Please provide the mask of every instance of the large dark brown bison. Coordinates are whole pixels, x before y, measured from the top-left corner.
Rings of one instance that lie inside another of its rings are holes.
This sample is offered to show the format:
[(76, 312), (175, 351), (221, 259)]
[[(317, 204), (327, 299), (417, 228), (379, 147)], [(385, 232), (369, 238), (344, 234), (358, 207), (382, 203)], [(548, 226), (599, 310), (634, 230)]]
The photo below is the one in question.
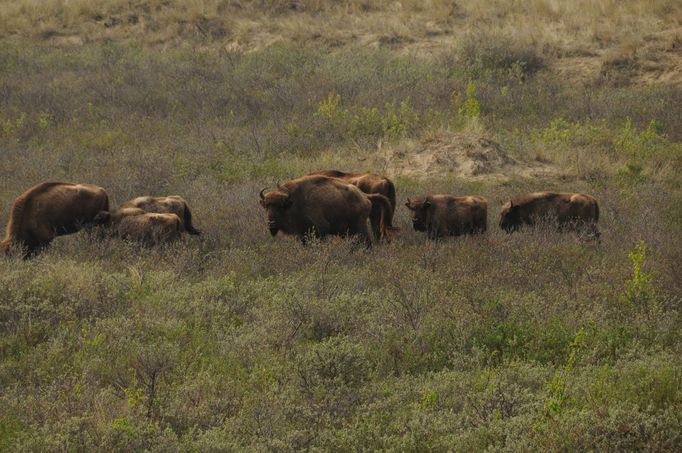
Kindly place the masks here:
[(434, 239), (446, 236), (455, 236), (485, 232), (487, 228), (487, 200), (480, 196), (457, 196), (441, 194), (419, 197), (412, 200), (408, 199), (406, 203), (407, 208), (411, 211), (413, 227), (416, 231), (426, 231), (429, 238)]
[(98, 214), (102, 211), (109, 211), (109, 197), (103, 188), (88, 184), (77, 184), (61, 182), (45, 182), (30, 188), (16, 199), (11, 210), (5, 238), (0, 244), (0, 250), (6, 253), (14, 246), (23, 248), (25, 258), (32, 256), (48, 245), (55, 237), (74, 233), (87, 226), (91, 225)]
[(182, 197), (178, 196), (155, 197), (149, 196), (141, 196), (124, 203), (120, 208), (138, 208), (150, 213), (169, 213), (176, 214), (180, 219), (182, 223), (182, 230), (192, 235), (200, 235), (201, 231), (195, 228), (192, 223), (192, 213), (187, 203)]
[[(350, 173), (332, 169), (323, 169), (309, 174), (312, 175), (319, 175), (337, 178), (356, 186), (363, 192), (367, 194), (379, 194), (384, 196), (389, 200), (391, 209), (385, 219), (386, 229), (391, 230), (398, 230), (392, 226), (394, 213), (396, 205), (396, 194), (395, 187), (392, 181), (385, 177), (369, 173)], [(380, 232), (374, 229), (375, 238), (380, 238)]]
[(266, 211), (269, 231), (274, 237), (279, 231), (299, 237), (305, 244), (306, 236), (313, 235), (322, 238), (328, 235), (358, 235), (369, 247), (372, 241), (367, 222), (369, 218), (375, 228), (384, 235), (387, 212), (390, 208), (390, 203), (385, 196), (377, 194), (365, 194), (357, 187), (335, 178), (316, 175), (309, 175), (286, 182), (273, 191), (265, 194), (263, 189), (260, 194), (260, 204)]
[(517, 230), (523, 225), (533, 225), (542, 220), (556, 221), (561, 231), (573, 230), (582, 235), (587, 233), (598, 240), (600, 234), (596, 225), (599, 218), (599, 208), (596, 199), (589, 195), (580, 193), (537, 192), (521, 195), (510, 200), (502, 209), (499, 224), (502, 229), (510, 233)]
[(149, 247), (179, 240), (183, 228), (181, 219), (175, 213), (150, 213), (138, 208), (125, 207), (112, 212), (103, 212), (98, 215), (97, 222), (105, 226), (112, 235), (119, 238), (138, 242)]

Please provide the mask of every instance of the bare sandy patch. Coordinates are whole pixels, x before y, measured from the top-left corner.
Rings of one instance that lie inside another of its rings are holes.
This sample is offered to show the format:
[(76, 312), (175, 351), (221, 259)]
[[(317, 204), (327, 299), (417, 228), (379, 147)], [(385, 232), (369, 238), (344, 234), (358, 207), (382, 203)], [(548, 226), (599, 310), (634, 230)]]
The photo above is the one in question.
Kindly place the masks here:
[(383, 147), (367, 159), (376, 167), (383, 169), (388, 176), (406, 176), (420, 178), (456, 177), (474, 179), (507, 180), (514, 177), (547, 178), (559, 175), (557, 168), (549, 163), (534, 161), (525, 161), (511, 156), (496, 142), (483, 136), (471, 133), (444, 132), (439, 132), (419, 141), (406, 142), (395, 147)]

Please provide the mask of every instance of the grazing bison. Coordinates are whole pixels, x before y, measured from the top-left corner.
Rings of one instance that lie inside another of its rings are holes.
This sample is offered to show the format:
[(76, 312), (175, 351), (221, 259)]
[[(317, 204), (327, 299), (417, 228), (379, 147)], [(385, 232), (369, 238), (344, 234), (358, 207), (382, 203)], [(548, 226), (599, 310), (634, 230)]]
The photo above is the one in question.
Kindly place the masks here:
[(596, 199), (589, 195), (580, 193), (536, 192), (538, 193), (530, 193), (513, 198), (502, 208), (499, 226), (509, 233), (517, 230), (523, 225), (534, 225), (538, 220), (547, 219), (557, 221), (560, 231), (573, 230), (580, 234), (587, 233), (598, 239), (600, 234), (596, 225), (599, 218), (599, 208)]
[(103, 188), (88, 184), (77, 184), (61, 182), (45, 182), (30, 188), (16, 199), (11, 210), (5, 238), (0, 244), (0, 249), (7, 254), (12, 246), (24, 248), (24, 259), (32, 256), (48, 245), (55, 237), (74, 233), (86, 226), (92, 225), (96, 216), (102, 211), (108, 211), (109, 207), (108, 195)]
[(181, 196), (154, 197), (150, 196), (141, 196), (122, 204), (121, 208), (138, 208), (150, 213), (170, 213), (175, 214), (180, 218), (182, 225), (182, 230), (192, 235), (200, 235), (201, 231), (195, 228), (192, 223), (192, 213), (186, 201)]
[(485, 232), (487, 227), (487, 202), (485, 198), (478, 196), (429, 195), (412, 200), (408, 199), (406, 205), (412, 214), (413, 228), (417, 231), (426, 231), (429, 238), (434, 239), (448, 235), (455, 236)]
[(260, 204), (266, 210), (268, 226), (271, 234), (275, 236), (278, 231), (299, 237), (305, 244), (306, 236), (310, 234), (323, 238), (328, 235), (358, 235), (370, 247), (372, 240), (367, 223), (368, 219), (372, 221), (374, 227), (384, 235), (387, 212), (390, 208), (390, 202), (384, 196), (377, 194), (365, 194), (355, 186), (334, 178), (316, 175), (309, 175), (283, 183), (274, 191), (265, 194), (263, 189), (260, 194)]
[(97, 217), (96, 221), (108, 228), (112, 235), (124, 239), (138, 242), (149, 247), (172, 242), (180, 238), (183, 228), (181, 219), (175, 213), (151, 213), (138, 208), (125, 207), (112, 212), (101, 212)]
[[(392, 226), (393, 217), (396, 205), (396, 193), (394, 184), (390, 179), (377, 175), (369, 173), (349, 173), (331, 169), (324, 169), (309, 174), (312, 175), (319, 175), (336, 178), (340, 179), (348, 183), (356, 186), (363, 192), (367, 194), (379, 194), (384, 196), (390, 201), (390, 211), (385, 220), (386, 229), (391, 230), (398, 230)], [(374, 229), (375, 239), (381, 237), (381, 233)]]

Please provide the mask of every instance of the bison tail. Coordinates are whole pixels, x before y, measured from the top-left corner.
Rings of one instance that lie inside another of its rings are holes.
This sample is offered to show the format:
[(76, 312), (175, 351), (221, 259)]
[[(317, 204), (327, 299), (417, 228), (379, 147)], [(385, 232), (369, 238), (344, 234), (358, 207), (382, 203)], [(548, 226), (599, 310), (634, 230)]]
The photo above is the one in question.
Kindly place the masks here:
[(24, 214), (27, 204), (31, 202), (29, 196), (31, 192), (27, 192), (18, 197), (15, 201), (11, 209), (6, 231), (5, 239), (3, 242), (3, 247), (9, 249), (11, 241), (21, 234)]
[(600, 214), (599, 207), (598, 203), (596, 201), (595, 204), (595, 222), (598, 222)]
[(185, 204), (184, 209), (184, 222), (185, 228), (188, 233), (192, 235), (201, 235), (201, 231), (195, 228), (192, 224), (192, 216), (191, 211), (188, 206), (189, 205)]
[(108, 194), (105, 191), (104, 197), (104, 201), (100, 210), (100, 212), (103, 211), (109, 212), (110, 210), (110, 202)]
[(385, 192), (391, 207), (386, 223), (387, 227), (392, 228), (392, 220), (396, 205), (397, 200), (395, 187), (392, 181), (386, 179), (385, 182), (386, 190)]
[(392, 181), (388, 180), (386, 180), (387, 188), (387, 196), (390, 202), (393, 209), (395, 209), (396, 199), (396, 192), (395, 187)]
[(389, 219), (391, 211), (392, 211), (391, 204), (388, 198), (380, 194), (371, 194), (367, 196), (372, 205), (372, 208), (370, 214), (370, 224), (371, 222), (373, 232), (378, 239), (388, 239), (387, 231), (389, 228), (387, 225), (387, 219)]
[(488, 218), (487, 211), (487, 203), (482, 207), (480, 215), (478, 219), (478, 225), (475, 225), (475, 232), (478, 233), (482, 234), (486, 232), (487, 230), (487, 222)]

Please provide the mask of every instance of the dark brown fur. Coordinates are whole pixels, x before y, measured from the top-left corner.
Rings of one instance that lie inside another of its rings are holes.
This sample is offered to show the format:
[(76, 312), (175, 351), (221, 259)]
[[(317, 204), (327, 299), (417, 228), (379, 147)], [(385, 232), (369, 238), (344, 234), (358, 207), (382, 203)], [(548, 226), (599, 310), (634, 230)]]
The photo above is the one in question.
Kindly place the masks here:
[(355, 186), (344, 182), (338, 179), (315, 175), (310, 175), (286, 182), (273, 191), (261, 196), (260, 204), (266, 210), (269, 230), (273, 237), (279, 231), (296, 236), (305, 242), (307, 234), (323, 238), (328, 235), (358, 235), (369, 246), (372, 241), (367, 222), (373, 211), (375, 212), (374, 220), (379, 231), (386, 230), (383, 221), (386, 216), (385, 209), (390, 205), (386, 199), (380, 195), (368, 196)]
[(96, 216), (102, 211), (108, 211), (109, 207), (108, 195), (104, 189), (95, 185), (58, 182), (45, 182), (30, 188), (16, 199), (11, 210), (5, 238), (0, 244), (0, 250), (6, 253), (14, 246), (24, 248), (24, 257), (30, 257), (48, 245), (55, 237), (75, 233), (85, 226), (92, 224)]
[[(392, 181), (385, 177), (369, 173), (351, 173), (330, 169), (323, 169), (309, 174), (312, 175), (320, 175), (337, 178), (356, 186), (362, 191), (367, 194), (380, 194), (387, 198), (390, 204), (390, 210), (387, 214), (385, 220), (386, 230), (392, 230), (397, 229), (392, 226), (393, 218), (396, 205), (396, 194), (395, 187)], [(385, 237), (387, 233), (378, 231), (374, 229), (375, 238)]]
[(364, 194), (372, 204), (372, 208), (369, 219), (375, 239), (379, 240), (381, 239), (390, 240), (388, 230), (397, 230), (397, 228), (389, 227), (387, 220), (391, 215), (392, 209), (393, 209), (388, 198), (381, 194)]
[(525, 194), (511, 199), (502, 209), (500, 219), (500, 227), (509, 233), (518, 229), (523, 225), (535, 225), (539, 220), (547, 219), (556, 221), (561, 231), (571, 230), (580, 233), (589, 233), (598, 239), (600, 233), (596, 225), (599, 219), (599, 208), (597, 200), (590, 195), (579, 193), (538, 192)]
[(439, 194), (441, 195), (429, 195), (411, 200), (408, 199), (406, 205), (411, 212), (414, 229), (418, 231), (426, 231), (429, 238), (434, 239), (446, 236), (455, 236), (485, 232), (487, 228), (487, 202), (485, 198), (478, 196), (456, 196)]
[(182, 225), (182, 230), (193, 235), (200, 235), (201, 231), (195, 228), (192, 223), (192, 213), (187, 203), (182, 197), (178, 196), (155, 197), (149, 196), (141, 196), (122, 204), (121, 208), (138, 208), (150, 213), (170, 213), (175, 214), (180, 218)]

